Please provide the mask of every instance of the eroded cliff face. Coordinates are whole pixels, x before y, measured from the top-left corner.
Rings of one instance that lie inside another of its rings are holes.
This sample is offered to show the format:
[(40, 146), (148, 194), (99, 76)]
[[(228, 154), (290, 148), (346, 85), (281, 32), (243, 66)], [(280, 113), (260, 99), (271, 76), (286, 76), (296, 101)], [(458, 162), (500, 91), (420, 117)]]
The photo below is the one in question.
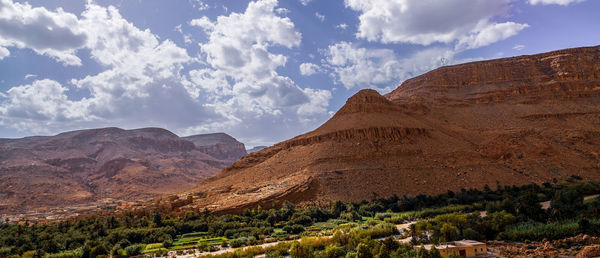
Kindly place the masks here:
[(236, 211), (258, 204), (269, 206), (275, 201), (287, 200), (299, 203), (326, 203), (337, 200), (349, 201), (408, 194), (433, 194), (462, 188), (547, 182), (566, 179), (573, 174), (588, 180), (600, 178), (600, 46), (556, 51), (537, 55), (516, 57), (444, 67), (407, 81), (385, 97), (372, 90), (363, 90), (352, 97), (331, 119), (316, 130), (248, 155), (196, 187), (195, 192), (205, 196), (194, 201), (193, 207), (203, 207), (223, 211)]
[(117, 128), (102, 128), (62, 133), (56, 136), (40, 137), (29, 137), (18, 139), (0, 139), (0, 213), (15, 213), (34, 208), (52, 207), (91, 203), (106, 198), (129, 201), (145, 199), (180, 192), (215, 174), (219, 170), (234, 162), (228, 157), (240, 155), (236, 153), (229, 154), (226, 148), (219, 151), (219, 155), (211, 156), (212, 152), (197, 148), (195, 144), (161, 128), (147, 128), (132, 130), (125, 130)]
[(553, 99), (557, 100), (596, 96), (600, 93), (600, 89), (594, 87), (594, 82), (600, 78), (600, 50), (596, 47), (581, 48), (561, 50), (537, 55), (523, 56), (464, 64), (440, 68), (415, 78), (408, 80), (395, 90), (385, 96), (392, 101), (408, 101), (415, 100), (435, 104), (464, 104), (505, 102), (524, 103)]
[(234, 138), (226, 134), (222, 133), (217, 133), (213, 134), (208, 134), (198, 135), (183, 137), (183, 139), (188, 140), (194, 143), (197, 148), (202, 152), (219, 159), (223, 160), (227, 160), (231, 162), (235, 162), (247, 154), (244, 144), (238, 141)]

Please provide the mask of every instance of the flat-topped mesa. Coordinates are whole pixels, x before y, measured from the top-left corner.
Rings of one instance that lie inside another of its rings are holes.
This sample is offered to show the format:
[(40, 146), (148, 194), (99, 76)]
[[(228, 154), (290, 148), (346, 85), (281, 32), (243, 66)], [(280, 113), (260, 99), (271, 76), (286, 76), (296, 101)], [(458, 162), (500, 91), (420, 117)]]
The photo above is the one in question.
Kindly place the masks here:
[(395, 90), (385, 96), (390, 100), (402, 102), (413, 101), (443, 103), (451, 102), (470, 103), (489, 103), (509, 101), (518, 102), (560, 98), (565, 99), (572, 98), (587, 97), (600, 94), (600, 46), (582, 48), (568, 49), (533, 55), (529, 55), (485, 61), (475, 62), (439, 68), (420, 76), (408, 80)]

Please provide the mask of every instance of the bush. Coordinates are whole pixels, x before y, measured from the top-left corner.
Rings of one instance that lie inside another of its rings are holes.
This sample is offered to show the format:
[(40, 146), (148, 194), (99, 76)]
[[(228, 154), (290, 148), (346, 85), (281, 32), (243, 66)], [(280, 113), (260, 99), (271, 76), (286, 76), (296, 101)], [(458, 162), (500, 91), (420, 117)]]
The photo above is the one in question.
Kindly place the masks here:
[(361, 243), (357, 246), (356, 250), (357, 256), (359, 258), (368, 258), (372, 257), (372, 255), (370, 251), (370, 249), (367, 244)]
[[(53, 254), (47, 254), (43, 257), (48, 258), (78, 258), (82, 256), (83, 252), (83, 251), (80, 247), (79, 249), (71, 250)], [(0, 253), (0, 257), (8, 257), (8, 255), (5, 256)]]
[(288, 225), (284, 227), (283, 226), (283, 230), (287, 232), (289, 234), (296, 234), (300, 233), (304, 231), (304, 227), (302, 225), (298, 225), (296, 224), (294, 225)]
[(165, 239), (162, 243), (162, 245), (163, 247), (168, 249), (169, 248), (173, 245), (173, 242), (171, 238), (169, 238)]
[(233, 239), (229, 241), (229, 245), (233, 248), (235, 248), (240, 247), (245, 245), (247, 241), (247, 238), (245, 237), (241, 237), (243, 238), (239, 238)]
[(144, 244), (134, 244), (136, 245), (131, 245), (127, 247), (124, 249), (126, 254), (129, 256), (135, 256), (141, 254), (141, 252), (145, 246)]
[(271, 250), (273, 251), (269, 251), (265, 253), (265, 258), (274, 258), (285, 257), (282, 253), (277, 250)]
[(102, 255), (108, 255), (109, 253), (107, 249), (103, 244), (99, 244), (91, 249), (90, 254), (91, 257), (96, 257)]
[(357, 257), (357, 253), (355, 252), (348, 252), (345, 257), (348, 258), (355, 258)]
[(463, 231), (463, 238), (465, 239), (476, 240), (480, 240), (481, 238), (480, 233), (470, 228), (468, 228)]
[(345, 256), (346, 254), (345, 250), (337, 244), (333, 245), (328, 245), (325, 249), (325, 253), (326, 257), (330, 258), (334, 258), (341, 257)]

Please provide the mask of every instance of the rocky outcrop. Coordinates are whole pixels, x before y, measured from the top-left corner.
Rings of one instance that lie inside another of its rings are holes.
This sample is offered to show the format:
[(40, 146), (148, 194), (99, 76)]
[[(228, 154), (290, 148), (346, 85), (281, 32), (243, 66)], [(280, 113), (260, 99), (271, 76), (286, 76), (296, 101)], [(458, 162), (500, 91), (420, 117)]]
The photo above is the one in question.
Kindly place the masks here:
[(303, 204), (316, 204), (339, 200), (353, 201), (397, 195), (433, 194), (465, 188), (547, 182), (565, 180), (573, 174), (588, 180), (600, 180), (600, 47), (562, 50), (541, 54), (470, 63), (440, 68), (405, 82), (394, 91), (384, 96), (372, 90), (363, 90), (351, 97), (331, 119), (315, 130), (248, 155), (197, 186), (194, 191), (205, 197), (196, 200), (189, 207), (205, 207), (216, 210), (233, 210), (258, 204), (265, 205), (274, 201), (287, 200)]
[(593, 245), (584, 247), (581, 252), (577, 254), (576, 258), (587, 258), (600, 257), (600, 245)]
[(216, 133), (212, 134), (195, 135), (182, 138), (184, 139), (193, 142), (198, 150), (209, 155), (222, 160), (227, 160), (232, 162), (236, 161), (247, 154), (244, 144), (238, 141), (234, 138), (226, 134), (222, 133)]
[[(161, 128), (147, 128), (131, 130), (125, 130), (118, 128), (102, 128), (67, 132), (52, 136), (40, 136), (17, 139), (0, 139), (0, 213), (14, 213), (28, 209), (90, 203), (106, 198), (129, 201), (155, 197), (182, 191), (215, 174), (222, 168), (232, 163), (235, 157), (240, 157), (239, 148), (245, 151), (242, 144), (224, 134), (209, 135), (203, 139), (211, 139), (210, 145), (197, 147), (194, 143)], [(192, 137), (195, 139), (204, 138), (200, 135)], [(230, 148), (231, 143), (238, 144)]]

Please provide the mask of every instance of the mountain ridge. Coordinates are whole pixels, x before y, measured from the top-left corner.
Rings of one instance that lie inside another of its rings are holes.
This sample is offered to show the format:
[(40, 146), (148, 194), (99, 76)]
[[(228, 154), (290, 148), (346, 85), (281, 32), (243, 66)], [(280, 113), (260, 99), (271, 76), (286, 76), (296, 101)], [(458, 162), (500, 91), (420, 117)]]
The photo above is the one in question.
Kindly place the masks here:
[(345, 105), (329, 120), (315, 130), (248, 155), (197, 186), (194, 191), (206, 197), (197, 199), (191, 207), (204, 207), (218, 211), (239, 211), (244, 208), (258, 205), (269, 206), (275, 201), (290, 201), (301, 204), (325, 203), (338, 200), (352, 201), (406, 194), (432, 194), (464, 188), (546, 182), (566, 179), (573, 174), (589, 180), (600, 180), (600, 157), (597, 151), (600, 143), (600, 46), (555, 51), (539, 54), (470, 63), (440, 68), (408, 80), (385, 97), (372, 90), (362, 90), (348, 99)]
[[(0, 192), (3, 197), (0, 201), (0, 212), (12, 213), (39, 208), (58, 207), (91, 203), (108, 198), (125, 201), (141, 200), (176, 193), (191, 187), (230, 164), (235, 160), (212, 156), (207, 148), (218, 146), (225, 155), (228, 142), (216, 141), (202, 149), (197, 148), (193, 142), (184, 139), (165, 129), (159, 128), (143, 128), (128, 130), (112, 127), (63, 132), (52, 136), (35, 136), (13, 139), (0, 139)], [(198, 134), (195, 138), (203, 138)]]

